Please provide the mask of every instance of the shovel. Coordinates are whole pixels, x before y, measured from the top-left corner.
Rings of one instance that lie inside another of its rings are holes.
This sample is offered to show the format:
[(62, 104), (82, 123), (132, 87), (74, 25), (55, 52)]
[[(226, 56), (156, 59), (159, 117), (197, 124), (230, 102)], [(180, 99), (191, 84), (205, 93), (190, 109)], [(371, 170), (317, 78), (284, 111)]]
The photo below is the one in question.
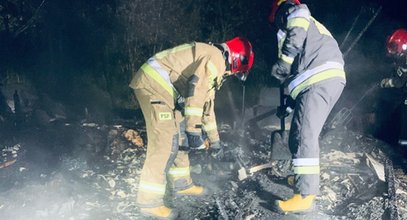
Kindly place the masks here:
[[(274, 160), (290, 160), (291, 158), (291, 154), (289, 150), (288, 143), (288, 133), (285, 128), (285, 117), (280, 117), (280, 130), (273, 131), (271, 135), (271, 159)], [(280, 98), (280, 107), (281, 107), (285, 106), (286, 102), (284, 91), (284, 86), (282, 85), (281, 84), (279, 92)]]

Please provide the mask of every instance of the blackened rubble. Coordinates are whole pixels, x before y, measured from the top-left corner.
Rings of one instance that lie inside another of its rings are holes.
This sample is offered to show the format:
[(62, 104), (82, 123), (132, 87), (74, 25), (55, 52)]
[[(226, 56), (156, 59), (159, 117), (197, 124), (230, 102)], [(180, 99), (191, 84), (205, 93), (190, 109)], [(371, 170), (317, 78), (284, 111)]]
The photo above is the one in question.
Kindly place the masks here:
[[(166, 199), (169, 205), (180, 209), (180, 219), (345, 219), (387, 219), (393, 211), (403, 220), (407, 217), (405, 206), (407, 202), (406, 176), (401, 166), (395, 164), (395, 206), (391, 201), (387, 182), (381, 181), (378, 174), (383, 166), (383, 173), (386, 162), (392, 155), (387, 150), (389, 146), (376, 139), (343, 129), (331, 130), (321, 141), (321, 195), (318, 199), (317, 211), (305, 217), (282, 215), (274, 211), (271, 206), (273, 200), (288, 198), (292, 193), (286, 178), (291, 173), (289, 163), (282, 161), (275, 161), (275, 167), (262, 170), (241, 181), (237, 177), (239, 166), (235, 161), (236, 153), (241, 159), (244, 166), (249, 167), (270, 162), (270, 131), (265, 129), (257, 133), (256, 139), (250, 139), (250, 132), (237, 132), (228, 125), (223, 123), (221, 133), (227, 150), (224, 161), (213, 160), (204, 152), (192, 153), (192, 174), (196, 183), (207, 186), (214, 193), (203, 198), (173, 198), (170, 192)], [(63, 218), (80, 219), (106, 218), (111, 219), (142, 219), (135, 204), (135, 194), (137, 190), (138, 178), (144, 159), (146, 150), (144, 145), (134, 145), (127, 135), (132, 128), (133, 138), (145, 140), (145, 129), (142, 123), (129, 126), (130, 122), (122, 122), (115, 125), (101, 125), (94, 123), (68, 124), (52, 124), (48, 128), (36, 129), (25, 129), (19, 137), (22, 141), (16, 139), (14, 144), (3, 148), (2, 159), (17, 158), (15, 163), (0, 169), (0, 176), (2, 180), (0, 199), (0, 215), (8, 219), (59, 219)], [(379, 168), (372, 166), (373, 160)], [(36, 139), (40, 134), (44, 139)], [(70, 142), (67, 137), (74, 137)], [(133, 130), (140, 136), (134, 135)], [(50, 149), (54, 150), (51, 155)]]

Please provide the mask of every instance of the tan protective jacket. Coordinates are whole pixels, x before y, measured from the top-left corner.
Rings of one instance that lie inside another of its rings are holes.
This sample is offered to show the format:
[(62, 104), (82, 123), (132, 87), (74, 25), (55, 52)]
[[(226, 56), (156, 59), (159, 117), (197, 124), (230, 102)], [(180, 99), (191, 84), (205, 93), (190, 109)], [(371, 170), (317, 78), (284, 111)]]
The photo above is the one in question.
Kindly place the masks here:
[[(226, 68), (225, 60), (220, 50), (214, 46), (205, 43), (193, 42), (194, 43), (185, 44), (160, 52), (156, 54), (146, 62), (134, 76), (129, 86), (134, 89), (146, 89), (156, 94), (160, 94), (162, 100), (155, 100), (164, 102), (174, 110), (178, 100), (184, 98), (185, 102), (184, 114), (186, 122), (186, 132), (200, 133), (201, 129), (205, 131), (212, 142), (219, 140), (214, 109), (215, 89), (220, 87)], [(171, 117), (166, 114), (158, 117)]]

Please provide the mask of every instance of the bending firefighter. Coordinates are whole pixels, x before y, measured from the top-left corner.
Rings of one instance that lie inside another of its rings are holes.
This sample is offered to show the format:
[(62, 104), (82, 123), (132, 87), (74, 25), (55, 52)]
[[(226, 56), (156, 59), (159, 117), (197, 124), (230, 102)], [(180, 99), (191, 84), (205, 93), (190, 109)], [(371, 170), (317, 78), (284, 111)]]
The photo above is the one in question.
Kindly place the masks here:
[(396, 66), (396, 70), (392, 77), (383, 79), (380, 84), (382, 88), (396, 88), (401, 90), (403, 95), (403, 99), (401, 104), (399, 108), (399, 124), (397, 141), (399, 145), (407, 146), (407, 30), (403, 29), (397, 29), (389, 36), (386, 44), (387, 46), (387, 52), (394, 60)]
[(227, 76), (234, 75), (241, 80), (245, 80), (254, 60), (254, 55), (250, 42), (245, 39), (236, 37), (222, 44), (209, 44), (197, 42), (185, 44), (157, 53), (144, 64), (134, 76), (130, 84), (141, 107), (146, 123), (148, 148), (140, 179), (137, 201), (142, 214), (164, 219), (172, 219), (177, 216), (176, 212), (164, 205), (163, 199), (166, 192), (167, 180), (176, 195), (187, 195), (198, 196), (206, 194), (206, 189), (200, 186), (194, 185), (190, 175), (188, 152), (179, 150), (179, 146), (185, 146), (185, 139), (179, 134), (183, 129), (179, 128), (184, 126), (188, 144), (191, 149), (204, 149), (203, 132), (209, 140), (211, 148), (221, 149), (219, 135), (217, 129), (214, 106), (215, 91), (219, 89)]
[(277, 209), (285, 213), (293, 212), (298, 213), (312, 210), (315, 197), (319, 192), (319, 176), (320, 172), (319, 155), (320, 150), (318, 140), (320, 133), (328, 115), (337, 101), (343, 90), (346, 83), (343, 58), (336, 41), (328, 30), (320, 23), (312, 17), (309, 10), (305, 4), (301, 4), (298, 0), (278, 0), (273, 3), (272, 11), (268, 20), (279, 28), (277, 33), (279, 58), (272, 68), (271, 75), (279, 80), (282, 85), (286, 86), (290, 94), (291, 98), (295, 100), (295, 106), (289, 136), (289, 147), (292, 155), (295, 178), (294, 183), (294, 196), (285, 201), (278, 200), (275, 205)]

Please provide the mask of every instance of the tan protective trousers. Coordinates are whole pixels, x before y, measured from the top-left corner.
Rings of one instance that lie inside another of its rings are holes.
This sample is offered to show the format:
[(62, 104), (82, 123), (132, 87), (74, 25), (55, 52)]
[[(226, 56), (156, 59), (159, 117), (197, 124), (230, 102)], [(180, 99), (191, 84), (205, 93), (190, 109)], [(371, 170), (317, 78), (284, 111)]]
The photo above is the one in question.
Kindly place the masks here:
[[(163, 205), (163, 200), (167, 188), (177, 190), (186, 189), (192, 185), (192, 181), (189, 168), (190, 164), (189, 160), (188, 153), (184, 151), (178, 151), (180, 141), (184, 141), (180, 137), (180, 123), (184, 120), (180, 111), (170, 108), (168, 104), (158, 96), (146, 89), (136, 89), (134, 91), (143, 113), (146, 125), (147, 133), (147, 149), (146, 158), (142, 169), (137, 196), (137, 202), (140, 207), (155, 207)], [(167, 187), (167, 179), (170, 184)]]

